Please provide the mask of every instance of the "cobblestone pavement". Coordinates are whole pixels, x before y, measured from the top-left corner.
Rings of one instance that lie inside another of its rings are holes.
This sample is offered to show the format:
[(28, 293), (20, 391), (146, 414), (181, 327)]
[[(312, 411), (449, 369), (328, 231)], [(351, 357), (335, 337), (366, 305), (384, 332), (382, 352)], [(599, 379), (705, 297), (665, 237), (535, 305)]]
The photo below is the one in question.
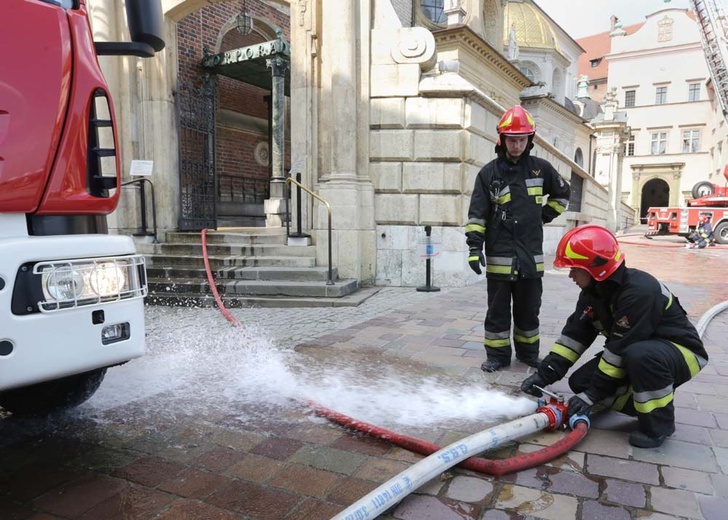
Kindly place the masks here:
[[(226, 355), (217, 342), (198, 351), (186, 345), (190, 337), (224, 337), (231, 328), (215, 309), (147, 308), (149, 356), (110, 372), (98, 395), (74, 412), (43, 420), (0, 418), (0, 519), (328, 519), (423, 457), (381, 441), (356, 434), (312, 416), (305, 405), (262, 400), (228, 402), (224, 385), (217, 405), (214, 399), (222, 370), (248, 361)], [(626, 436), (635, 426), (634, 420), (610, 413), (595, 418), (587, 437), (570, 452), (545, 465), (507, 476), (495, 477), (453, 467), (391, 508), (381, 518), (404, 520), (451, 519), (724, 519), (728, 508), (728, 310), (709, 321), (704, 337), (711, 359), (704, 371), (676, 392), (676, 433), (658, 450), (630, 448)], [(365, 375), (392, 366), (415, 377), (432, 376), (500, 389), (513, 394), (530, 369), (519, 362), (496, 374), (483, 374), (482, 322), (485, 309), (485, 282), (467, 287), (423, 294), (411, 288), (383, 288), (357, 308), (265, 309), (235, 309), (231, 311), (255, 336), (268, 336), (270, 348), (293, 352), (291, 374), (302, 359), (321, 367), (355, 367)], [(696, 323), (711, 308), (728, 299), (725, 271), (728, 246), (686, 251), (675, 240), (648, 241), (636, 235), (621, 238), (629, 266), (649, 269), (671, 288)], [(542, 312), (542, 355), (547, 352), (572, 308), (578, 290), (563, 272), (547, 271)], [(443, 445), (494, 425), (465, 423), (405, 428), (405, 433)], [(564, 434), (539, 432), (485, 453), (487, 457), (502, 458), (533, 451), (560, 438)], [(193, 366), (213, 360), (219, 347), (219, 366), (211, 372), (197, 372)], [(564, 381), (551, 389), (568, 394)], [(257, 385), (254, 371), (245, 374)]]

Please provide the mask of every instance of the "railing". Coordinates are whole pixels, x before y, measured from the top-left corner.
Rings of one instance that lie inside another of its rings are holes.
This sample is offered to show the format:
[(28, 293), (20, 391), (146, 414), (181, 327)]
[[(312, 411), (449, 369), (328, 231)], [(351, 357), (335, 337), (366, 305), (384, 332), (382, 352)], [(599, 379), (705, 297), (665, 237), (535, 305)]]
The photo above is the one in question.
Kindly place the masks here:
[(156, 206), (153, 183), (149, 178), (141, 177), (122, 183), (121, 187), (128, 185), (135, 184), (139, 184), (140, 194), (141, 218), (141, 228), (139, 232), (134, 234), (136, 236), (149, 236), (147, 229), (146, 196), (146, 191), (144, 185), (146, 182), (150, 187), (152, 202), (152, 206), (153, 232), (154, 242), (158, 242), (157, 231)]
[[(302, 185), (299, 181), (295, 180), (291, 177), (287, 177), (285, 183), (286, 189), (291, 182), (298, 187), (297, 194), (297, 207), (299, 208), (298, 217), (299, 236), (300, 236), (301, 222), (300, 212), (301, 204), (301, 189), (307, 192), (313, 197), (326, 205), (328, 212), (328, 274), (327, 285), (335, 285), (333, 280), (332, 261), (332, 212), (330, 204), (318, 195)], [(286, 222), (287, 236), (290, 236), (289, 196), (286, 192), (285, 196), (286, 204)], [(300, 180), (300, 173), (296, 175)]]

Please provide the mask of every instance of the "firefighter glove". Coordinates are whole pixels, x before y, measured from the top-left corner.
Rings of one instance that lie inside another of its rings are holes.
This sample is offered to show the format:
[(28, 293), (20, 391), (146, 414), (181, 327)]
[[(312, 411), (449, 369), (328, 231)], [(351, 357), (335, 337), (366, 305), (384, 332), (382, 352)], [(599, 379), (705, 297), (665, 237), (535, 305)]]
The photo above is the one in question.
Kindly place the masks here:
[(535, 387), (545, 388), (549, 382), (537, 372), (525, 379), (521, 385), (521, 391), (536, 397), (541, 397), (543, 394), (541, 390)]
[(570, 417), (574, 415), (584, 415), (588, 416), (591, 411), (591, 405), (582, 398), (576, 395), (569, 399), (568, 403), (568, 407), (567, 414)]
[(477, 248), (471, 247), (469, 253), (468, 262), (471, 269), (478, 275), (482, 274), (481, 266), (485, 266), (486, 264), (484, 255), (481, 249)]

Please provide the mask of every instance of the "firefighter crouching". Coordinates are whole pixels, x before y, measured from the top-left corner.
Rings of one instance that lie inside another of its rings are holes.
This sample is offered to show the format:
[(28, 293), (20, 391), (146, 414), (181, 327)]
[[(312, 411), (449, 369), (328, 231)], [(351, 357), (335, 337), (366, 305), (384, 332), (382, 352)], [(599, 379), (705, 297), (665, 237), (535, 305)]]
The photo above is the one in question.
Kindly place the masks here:
[(535, 373), (522, 382), (521, 391), (540, 397), (540, 388), (562, 379), (600, 333), (606, 336), (604, 350), (575, 371), (569, 379), (569, 386), (576, 395), (569, 400), (568, 415), (587, 414), (596, 403), (638, 418), (638, 429), (629, 435), (629, 444), (647, 449), (659, 446), (674, 432), (674, 389), (692, 378), (707, 364), (708, 356), (697, 332), (679, 302), (666, 286), (644, 271), (625, 267), (625, 259), (613, 234), (601, 226), (587, 225), (571, 229), (563, 236), (557, 248), (554, 266), (570, 269), (570, 277), (581, 289), (575, 309), (563, 328), (560, 336)]
[(511, 364), (511, 299), (513, 303), (513, 336), (517, 359), (531, 366), (537, 366), (539, 361), (539, 315), (541, 303), (544, 265), (543, 248), (543, 224), (551, 221), (565, 211), (570, 194), (569, 186), (548, 161), (530, 155), (535, 133), (535, 124), (530, 114), (518, 104), (503, 115), (497, 127), (498, 141), (495, 148), (497, 158), (485, 165), (477, 174), (469, 208), (468, 220), (465, 231), (469, 253), (468, 264), (478, 274), (482, 273), (481, 266), (485, 267), (487, 282), (487, 309), (484, 326), (484, 342), (487, 358), (480, 369), (492, 373)]

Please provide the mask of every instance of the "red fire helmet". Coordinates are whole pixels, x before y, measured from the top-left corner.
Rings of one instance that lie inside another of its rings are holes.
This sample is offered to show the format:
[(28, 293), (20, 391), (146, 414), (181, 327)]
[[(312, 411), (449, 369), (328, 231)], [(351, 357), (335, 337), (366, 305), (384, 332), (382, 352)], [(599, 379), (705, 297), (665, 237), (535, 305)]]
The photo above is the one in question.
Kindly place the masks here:
[(520, 105), (516, 105), (504, 113), (498, 124), (497, 131), (498, 135), (534, 135), (536, 130), (535, 122), (529, 112)]
[(579, 268), (585, 270), (597, 281), (603, 281), (613, 274), (617, 269), (624, 262), (625, 258), (619, 247), (616, 237), (606, 228), (596, 225), (584, 225), (569, 230), (561, 239), (558, 245), (554, 262), (554, 266), (558, 268)]

